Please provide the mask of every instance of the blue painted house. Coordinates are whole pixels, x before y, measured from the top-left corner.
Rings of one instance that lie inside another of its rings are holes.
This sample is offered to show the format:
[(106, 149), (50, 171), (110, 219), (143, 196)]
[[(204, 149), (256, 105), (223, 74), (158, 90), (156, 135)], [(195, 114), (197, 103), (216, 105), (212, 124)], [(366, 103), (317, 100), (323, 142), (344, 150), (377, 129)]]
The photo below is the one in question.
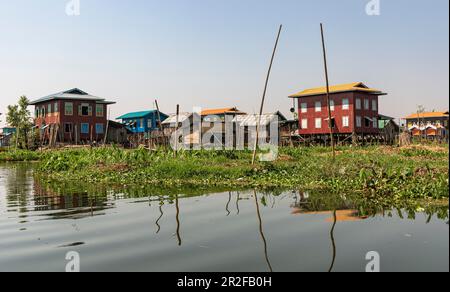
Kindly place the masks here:
[(145, 111), (128, 113), (124, 115), (117, 118), (118, 120), (122, 120), (122, 123), (128, 126), (129, 129), (134, 133), (147, 133), (159, 129), (159, 115), (160, 115), (161, 122), (168, 118), (168, 115), (161, 112), (158, 115), (158, 111), (154, 110), (149, 111)]

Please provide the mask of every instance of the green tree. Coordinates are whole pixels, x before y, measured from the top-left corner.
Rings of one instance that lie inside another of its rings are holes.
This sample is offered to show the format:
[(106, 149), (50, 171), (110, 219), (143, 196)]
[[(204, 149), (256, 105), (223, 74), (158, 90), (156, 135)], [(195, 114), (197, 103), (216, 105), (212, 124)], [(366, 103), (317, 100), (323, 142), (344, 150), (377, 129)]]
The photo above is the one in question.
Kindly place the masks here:
[(16, 148), (20, 147), (23, 148), (28, 148), (28, 134), (30, 131), (32, 126), (30, 114), (29, 109), (28, 111), (29, 101), (26, 96), (21, 96), (19, 99), (18, 104), (14, 105), (8, 105), (8, 112), (6, 118), (7, 123), (12, 127), (16, 129), (15, 137), (16, 143)]

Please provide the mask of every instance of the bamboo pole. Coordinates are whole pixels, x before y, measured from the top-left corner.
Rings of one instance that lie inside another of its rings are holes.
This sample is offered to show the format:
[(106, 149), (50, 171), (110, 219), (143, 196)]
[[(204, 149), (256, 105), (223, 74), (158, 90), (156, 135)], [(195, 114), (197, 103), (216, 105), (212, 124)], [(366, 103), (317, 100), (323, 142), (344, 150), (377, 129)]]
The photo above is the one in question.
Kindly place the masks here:
[(155, 100), (155, 103), (157, 111), (159, 126), (162, 136), (163, 142), (163, 146), (167, 146), (165, 144), (165, 137), (162, 125), (161, 117), (160, 112), (159, 105), (157, 100)]
[(178, 135), (179, 117), (180, 107), (181, 106), (177, 105), (176, 112), (176, 118), (175, 135), (175, 144), (174, 155), (175, 159), (177, 157), (178, 147), (178, 139), (179, 139)]
[(260, 114), (258, 120), (256, 130), (256, 137), (253, 154), (252, 161), (252, 165), (256, 164), (255, 163), (258, 145), (259, 135), (259, 130), (261, 119), (262, 113), (263, 115), (264, 106), (267, 90), (269, 80), (273, 63), (277, 49), (280, 37), (282, 30), (283, 25), (280, 25), (278, 33), (273, 51), (266, 79), (262, 98), (260, 110)]
[(330, 94), (330, 90), (328, 72), (327, 60), (326, 51), (325, 41), (324, 34), (323, 25), (322, 23), (320, 24), (321, 30), (322, 43), (323, 53), (324, 63), (325, 73), (326, 85), (327, 99), (328, 117), (328, 121), (330, 132), (331, 144), (333, 155), (333, 159), (335, 159), (336, 155), (335, 150), (335, 146), (333, 134), (332, 119), (331, 113)]
[(111, 109), (109, 109), (107, 120), (106, 128), (105, 131), (103, 144), (106, 145), (107, 141), (107, 139), (109, 131), (109, 127), (110, 115)]

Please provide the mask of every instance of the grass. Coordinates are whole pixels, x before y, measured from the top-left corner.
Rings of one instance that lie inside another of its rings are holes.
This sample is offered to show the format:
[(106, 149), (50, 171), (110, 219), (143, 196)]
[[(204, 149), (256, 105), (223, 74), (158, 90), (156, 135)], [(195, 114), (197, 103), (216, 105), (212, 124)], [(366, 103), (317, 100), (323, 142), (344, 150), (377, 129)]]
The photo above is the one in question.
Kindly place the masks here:
[(36, 161), (40, 160), (43, 155), (39, 152), (24, 150), (12, 150), (0, 149), (0, 162), (9, 162), (30, 161)]
[(424, 200), (448, 198), (448, 147), (417, 146), (404, 148), (382, 147), (356, 148), (339, 148), (335, 162), (331, 157), (328, 148), (281, 148), (279, 160), (272, 162), (261, 162), (254, 166), (250, 165), (251, 151), (192, 151), (180, 152), (175, 160), (171, 151), (148, 151), (144, 149), (126, 150), (115, 148), (105, 148), (57, 151), (41, 154), (37, 174), (42, 180), (64, 183), (79, 181), (90, 183), (125, 186), (153, 186), (163, 189), (178, 189), (187, 188), (206, 189), (211, 188), (248, 189), (288, 188), (310, 190), (319, 190), (342, 194), (351, 193), (381, 205), (407, 199), (416, 200)]

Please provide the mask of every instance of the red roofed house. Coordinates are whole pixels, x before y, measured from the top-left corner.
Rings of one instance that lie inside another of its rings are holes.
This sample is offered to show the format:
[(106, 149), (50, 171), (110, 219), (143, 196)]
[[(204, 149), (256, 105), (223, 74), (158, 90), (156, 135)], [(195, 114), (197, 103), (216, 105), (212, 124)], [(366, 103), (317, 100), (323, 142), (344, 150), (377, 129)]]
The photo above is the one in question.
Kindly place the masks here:
[[(333, 127), (333, 133), (340, 137), (351, 136), (355, 135), (359, 137), (370, 136), (374, 137), (380, 134), (378, 122), (380, 118), (379, 111), (379, 97), (386, 94), (379, 90), (370, 88), (361, 82), (330, 86), (330, 102)], [(329, 135), (330, 131), (328, 121), (328, 108), (326, 91), (326, 87), (308, 89), (292, 95), (288, 97), (298, 99), (299, 135), (306, 137), (314, 137)]]

